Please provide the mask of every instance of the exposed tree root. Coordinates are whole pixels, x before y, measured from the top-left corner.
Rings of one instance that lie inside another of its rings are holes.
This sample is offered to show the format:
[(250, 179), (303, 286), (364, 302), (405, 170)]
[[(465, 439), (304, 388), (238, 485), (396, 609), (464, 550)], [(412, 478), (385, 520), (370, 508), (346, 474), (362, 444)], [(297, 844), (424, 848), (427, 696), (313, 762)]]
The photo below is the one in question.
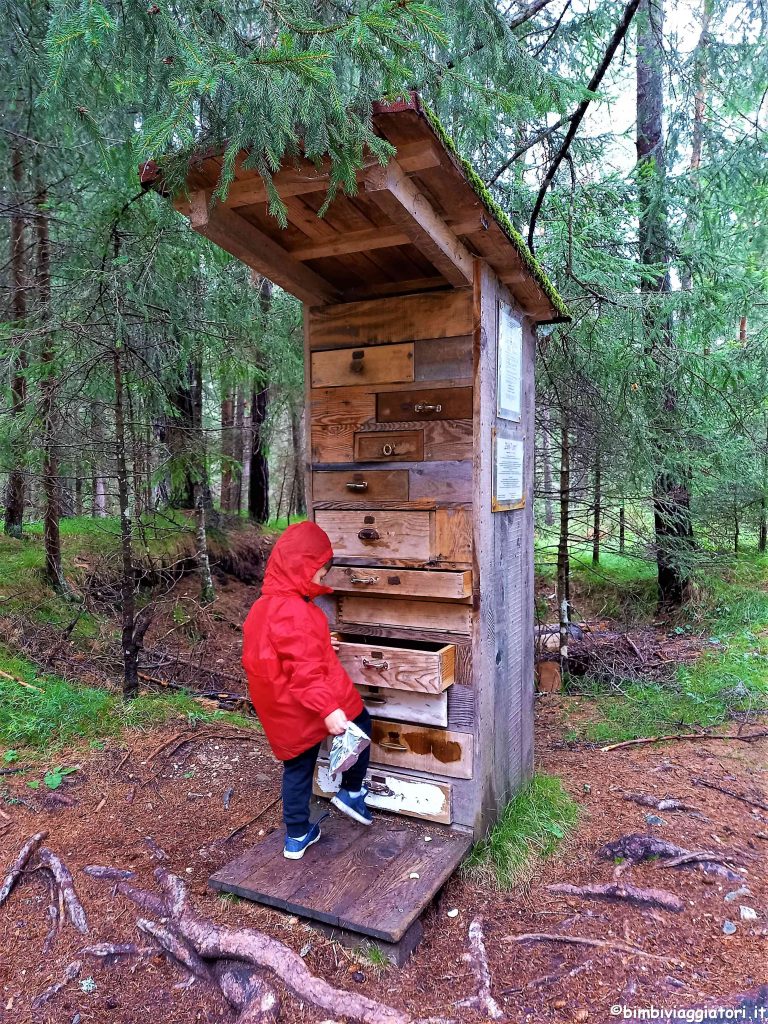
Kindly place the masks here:
[(121, 957), (138, 956), (147, 956), (156, 952), (155, 946), (148, 946), (140, 947), (133, 943), (118, 944), (112, 943), (100, 943), (84, 948), (80, 951), (81, 955), (94, 957), (108, 965), (116, 963)]
[(688, 812), (697, 812), (698, 808), (687, 804), (677, 799), (660, 799), (655, 796), (639, 793), (625, 793), (624, 799), (635, 803), (662, 811), (676, 810)]
[(546, 941), (585, 945), (593, 947), (609, 949), (626, 954), (630, 954), (672, 963), (678, 966), (685, 966), (684, 962), (662, 955), (653, 954), (633, 945), (586, 937), (570, 936), (553, 933), (525, 933), (516, 935), (505, 936), (501, 941), (510, 942)]
[(114, 867), (95, 865), (88, 865), (82, 868), (83, 873), (98, 879), (107, 879), (117, 881), (126, 880), (135, 876), (135, 872), (129, 870), (119, 869)]
[(728, 788), (719, 786), (704, 779), (698, 778), (691, 780), (697, 785), (714, 790), (746, 804), (753, 807), (768, 811), (768, 803), (748, 797)]
[(469, 963), (477, 980), (478, 990), (476, 994), (458, 1002), (457, 1006), (477, 1009), (492, 1020), (503, 1020), (505, 1015), (491, 993), (491, 978), (485, 948), (481, 917), (471, 921), (469, 928), (469, 950), (463, 955), (463, 959)]
[(42, 831), (33, 836), (24, 844), (16, 858), (11, 865), (0, 890), (0, 906), (4, 903), (33, 853), (48, 836), (48, 831)]
[(66, 967), (61, 979), (44, 990), (32, 1001), (31, 1008), (33, 1011), (38, 1010), (79, 974), (82, 967), (82, 961), (76, 960), (71, 963)]
[(69, 871), (60, 859), (49, 848), (43, 847), (39, 850), (38, 859), (41, 865), (49, 870), (55, 879), (72, 925), (83, 934), (88, 934), (89, 929), (85, 912), (75, 890), (73, 880)]
[(615, 882), (607, 884), (593, 884), (578, 886), (564, 883), (547, 886), (548, 891), (581, 897), (587, 899), (605, 899), (611, 901), (622, 901), (638, 906), (649, 906), (674, 912), (681, 912), (685, 905), (682, 899), (675, 894), (661, 889), (645, 888)]
[[(645, 834), (629, 834), (603, 846), (598, 852), (598, 856), (607, 860), (625, 859), (627, 867), (651, 858), (662, 858), (662, 866), (698, 867), (705, 872), (718, 874), (730, 881), (740, 881), (743, 877), (720, 863), (725, 858), (723, 854), (706, 851), (691, 851), (654, 836)], [(668, 863), (678, 859), (678, 863), (674, 864)], [(689, 859), (695, 854), (695, 860)], [(702, 859), (706, 852), (707, 859)]]

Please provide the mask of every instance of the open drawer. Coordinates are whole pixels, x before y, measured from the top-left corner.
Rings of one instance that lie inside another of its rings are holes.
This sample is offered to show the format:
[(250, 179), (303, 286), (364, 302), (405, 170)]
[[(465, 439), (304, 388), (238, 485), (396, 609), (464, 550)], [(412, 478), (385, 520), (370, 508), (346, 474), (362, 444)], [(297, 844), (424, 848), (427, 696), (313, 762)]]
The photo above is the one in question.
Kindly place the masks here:
[(375, 716), (383, 715), (390, 719), (445, 728), (448, 724), (448, 695), (451, 689), (438, 693), (427, 693), (412, 691), (402, 691), (377, 686), (360, 684), (357, 688), (368, 711)]
[(340, 565), (334, 565), (324, 579), (324, 583), (340, 593), (385, 595), (395, 597), (418, 597), (445, 600), (468, 601), (472, 594), (472, 575), (470, 570), (455, 571), (400, 569), (373, 566), (364, 568)]
[(455, 645), (435, 642), (376, 637), (371, 640), (352, 634), (340, 633), (339, 637), (341, 641), (338, 657), (354, 684), (426, 693), (440, 693), (455, 681)]
[[(452, 820), (451, 805), (451, 784), (413, 777), (384, 769), (370, 768), (365, 777), (364, 784), (368, 791), (366, 803), (373, 808), (450, 825)], [(340, 789), (340, 779), (332, 780), (328, 770), (327, 762), (321, 760), (317, 763), (313, 787), (314, 795), (330, 798)]]

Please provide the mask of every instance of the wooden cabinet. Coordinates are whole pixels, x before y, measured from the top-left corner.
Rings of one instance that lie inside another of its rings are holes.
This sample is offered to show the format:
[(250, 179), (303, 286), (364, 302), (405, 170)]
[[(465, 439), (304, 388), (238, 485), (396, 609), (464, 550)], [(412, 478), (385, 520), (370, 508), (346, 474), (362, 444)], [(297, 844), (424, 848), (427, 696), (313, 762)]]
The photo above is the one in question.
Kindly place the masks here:
[(412, 343), (380, 346), (373, 346), (313, 352), (311, 356), (311, 382), (313, 387), (327, 387), (350, 386), (371, 383), (385, 383), (410, 382), (414, 380), (414, 347)]
[(471, 734), (417, 725), (408, 725), (388, 720), (374, 719), (371, 741), (371, 761), (396, 767), (421, 770), (438, 775), (462, 779), (471, 779), (473, 770), (473, 738)]
[(455, 645), (423, 640), (407, 640), (388, 638), (377, 638), (371, 641), (357, 635), (342, 633), (339, 660), (355, 684), (408, 691), (440, 693), (453, 683), (455, 678)]
[(472, 575), (470, 570), (449, 571), (433, 570), (415, 570), (373, 565), (369, 567), (334, 565), (323, 581), (338, 593), (347, 594), (374, 594), (405, 598), (423, 598), (464, 601), (471, 599), (472, 591)]
[(448, 724), (448, 689), (436, 694), (399, 690), (378, 686), (359, 684), (358, 689), (368, 711), (375, 716), (385, 716), (389, 719), (446, 728)]

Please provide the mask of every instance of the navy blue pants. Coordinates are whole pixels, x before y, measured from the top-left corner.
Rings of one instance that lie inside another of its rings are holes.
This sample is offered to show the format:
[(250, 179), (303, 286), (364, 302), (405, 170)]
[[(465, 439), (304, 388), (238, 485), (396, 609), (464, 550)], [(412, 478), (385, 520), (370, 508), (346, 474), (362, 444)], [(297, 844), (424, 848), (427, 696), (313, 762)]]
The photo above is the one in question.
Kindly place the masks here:
[[(312, 791), (312, 779), (321, 744), (319, 743), (293, 758), (284, 761), (284, 769), (282, 787), (283, 816), (288, 836), (296, 838), (304, 836), (309, 830), (309, 804)], [(342, 774), (342, 788), (354, 791), (360, 790), (368, 767), (370, 755), (370, 747), (365, 748), (355, 765)], [(366, 708), (354, 719), (354, 723), (370, 737), (372, 729), (372, 721)]]

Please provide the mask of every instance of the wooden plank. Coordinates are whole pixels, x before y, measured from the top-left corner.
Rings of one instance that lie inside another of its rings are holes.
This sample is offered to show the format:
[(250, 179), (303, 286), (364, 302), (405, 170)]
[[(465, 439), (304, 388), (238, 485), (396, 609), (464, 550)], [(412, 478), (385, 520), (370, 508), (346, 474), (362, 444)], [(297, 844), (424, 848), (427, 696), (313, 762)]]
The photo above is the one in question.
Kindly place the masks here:
[(473, 448), (474, 437), (472, 420), (446, 420), (441, 422), (427, 423), (423, 424), (424, 448), (424, 460), (429, 461), (452, 462), (471, 459)]
[[(330, 182), (330, 161), (322, 161), (318, 168), (309, 161), (304, 160), (295, 167), (287, 167), (277, 172), (273, 177), (273, 184), (282, 197), (293, 196), (326, 191)], [(233, 208), (267, 202), (269, 198), (263, 179), (257, 175), (241, 178), (232, 183), (227, 194), (226, 205)], [(430, 141), (420, 140), (398, 149), (397, 159), (401, 165), (413, 171), (439, 165), (439, 155)], [(362, 167), (356, 174), (359, 181), (363, 181), (370, 169), (381, 166), (375, 158), (370, 158), (370, 168)]]
[(467, 502), (472, 501), (472, 462), (468, 459), (461, 461), (444, 461), (427, 462), (408, 468), (409, 482), (409, 497), (413, 500), (423, 497), (433, 497), (436, 501)]
[(355, 462), (385, 461), (389, 462), (406, 461), (417, 461), (424, 458), (425, 450), (425, 436), (422, 430), (410, 431), (376, 431), (356, 432), (354, 436), (353, 457)]
[[(364, 783), (369, 792), (366, 802), (372, 809), (388, 811), (407, 816), (445, 824), (451, 824), (451, 784), (397, 773), (386, 769), (378, 768), (367, 771)], [(335, 780), (331, 776), (326, 762), (318, 761), (313, 788), (314, 795), (329, 798), (340, 788), (340, 778)]]
[(472, 538), (473, 524), (471, 511), (460, 508), (453, 509), (439, 508), (435, 514), (435, 537), (436, 555), (442, 560), (452, 562), (471, 562), (473, 555), (473, 545)]
[(368, 251), (372, 249), (391, 247), (409, 243), (410, 239), (402, 232), (395, 229), (384, 229), (377, 227), (347, 233), (327, 241), (294, 247), (289, 250), (293, 258), (303, 262), (326, 257)]
[(472, 380), (473, 372), (472, 336), (462, 336), (447, 338), (435, 338), (416, 340), (414, 348), (414, 381), (419, 382), (436, 381), (448, 378), (460, 378)]
[(435, 599), (464, 601), (472, 599), (471, 571), (439, 571), (396, 569), (372, 566), (369, 570), (335, 564), (323, 581), (337, 592), (351, 593), (380, 594), (398, 598), (425, 597)]
[[(449, 291), (331, 305), (311, 310), (309, 323), (310, 345), (313, 350), (343, 348), (355, 344), (371, 345), (469, 335), (472, 330), (472, 313), (471, 296), (464, 290)], [(453, 374), (440, 373), (441, 378)]]
[(396, 160), (391, 162), (384, 167), (374, 168), (365, 178), (365, 192), (387, 215), (395, 226), (402, 230), (419, 250), (454, 287), (465, 287), (473, 283), (473, 257), (435, 209), (413, 180), (408, 177)]
[(376, 402), (375, 391), (366, 388), (333, 386), (326, 388), (312, 388), (310, 392), (310, 412), (312, 426), (323, 425), (353, 424), (357, 429), (368, 423), (375, 424)]
[(409, 343), (379, 347), (373, 346), (314, 352), (311, 358), (311, 381), (313, 387), (337, 387), (343, 385), (358, 385), (366, 383), (393, 382), (409, 382), (413, 380), (413, 345)]
[(239, 259), (251, 268), (305, 302), (312, 304), (326, 303), (338, 295), (337, 290), (313, 271), (294, 259), (275, 241), (219, 202), (209, 210), (206, 192), (194, 192), (191, 201), (190, 224), (193, 229)]
[(376, 395), (376, 420), (380, 422), (391, 422), (472, 419), (472, 388), (430, 388), (414, 390), (409, 389), (397, 392), (380, 393)]
[(427, 561), (431, 554), (431, 518), (435, 513), (423, 511), (405, 512), (379, 511), (338, 511), (324, 510), (316, 512), (315, 521), (328, 534), (336, 557), (341, 558), (348, 556), (367, 557), (373, 560), (399, 558)]
[(366, 511), (372, 510), (431, 511), (436, 509), (438, 503), (433, 499), (424, 499), (410, 501), (391, 501), (381, 500), (365, 502), (360, 500), (352, 501), (335, 500), (331, 501), (314, 501), (315, 510), (333, 510)]
[(353, 467), (349, 471), (322, 471), (314, 473), (313, 484), (313, 496), (315, 501), (352, 501), (359, 499), (367, 502), (386, 501), (408, 501), (408, 470), (371, 470), (361, 471)]
[(400, 626), (411, 629), (442, 629), (462, 634), (470, 634), (473, 610), (466, 605), (424, 600), (420, 601), (408, 599), (392, 600), (386, 597), (349, 595), (340, 597), (338, 605), (339, 623), (349, 622)]
[(382, 764), (428, 772), (443, 776), (465, 779), (473, 778), (473, 737), (471, 733), (462, 733), (416, 725), (410, 725), (374, 718), (371, 740), (371, 765)]
[(367, 642), (350, 634), (342, 633), (339, 660), (355, 684), (370, 685), (399, 690), (433, 693), (440, 693), (453, 683), (455, 678), (455, 654), (453, 645), (418, 641), (388, 640), (384, 638)]
[(358, 685), (358, 690), (368, 711), (375, 715), (385, 715), (389, 719), (438, 727), (446, 727), (448, 723), (448, 696), (453, 686), (439, 694), (427, 694), (410, 691), (401, 691), (374, 686)]

